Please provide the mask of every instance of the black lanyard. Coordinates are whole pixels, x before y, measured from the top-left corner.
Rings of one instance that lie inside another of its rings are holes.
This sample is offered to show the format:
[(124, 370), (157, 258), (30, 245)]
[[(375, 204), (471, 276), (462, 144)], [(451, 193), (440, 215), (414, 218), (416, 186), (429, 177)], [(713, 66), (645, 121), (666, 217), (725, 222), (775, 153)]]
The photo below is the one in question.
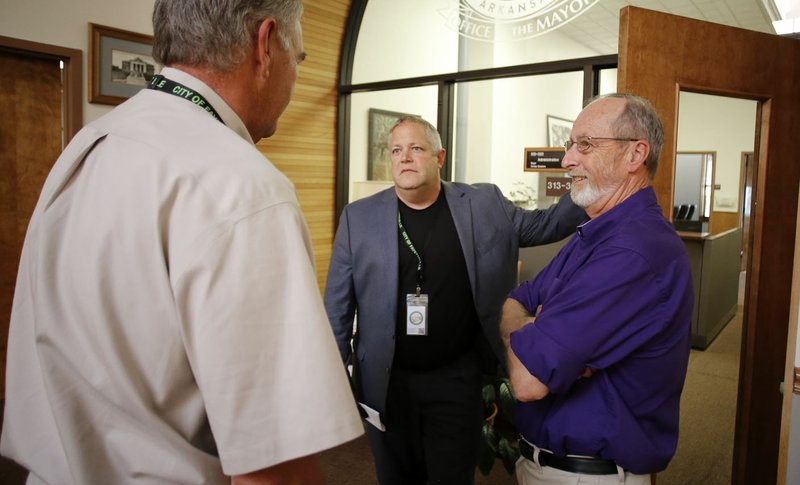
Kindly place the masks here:
[(202, 95), (193, 91), (180, 83), (168, 79), (161, 75), (155, 75), (152, 79), (147, 87), (154, 90), (161, 91), (185, 99), (202, 108), (216, 119), (224, 124), (220, 116), (212, 106)]
[(416, 256), (418, 260), (417, 271), (417, 277), (416, 296), (420, 296), (421, 289), (421, 285), (423, 281), (423, 264), (422, 259), (420, 255), (416, 249), (413, 243), (405, 230), (401, 220), (401, 216), (399, 210), (398, 211), (397, 222), (403, 238), (406, 244), (412, 253)]

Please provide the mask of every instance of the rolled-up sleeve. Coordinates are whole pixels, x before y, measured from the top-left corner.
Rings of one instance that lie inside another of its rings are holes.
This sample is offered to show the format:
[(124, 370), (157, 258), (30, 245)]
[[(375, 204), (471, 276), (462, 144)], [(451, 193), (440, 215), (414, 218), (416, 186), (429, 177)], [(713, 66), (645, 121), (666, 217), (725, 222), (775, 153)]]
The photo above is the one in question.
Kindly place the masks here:
[(570, 388), (587, 367), (602, 369), (617, 362), (638, 349), (663, 328), (663, 322), (658, 322), (652, 303), (664, 301), (664, 295), (655, 275), (644, 258), (629, 249), (610, 247), (598, 251), (575, 271), (536, 280), (529, 288), (517, 290), (511, 295), (530, 310), (541, 304), (542, 308), (535, 321), (511, 334), (511, 348), (526, 368), (554, 393), (564, 392)]

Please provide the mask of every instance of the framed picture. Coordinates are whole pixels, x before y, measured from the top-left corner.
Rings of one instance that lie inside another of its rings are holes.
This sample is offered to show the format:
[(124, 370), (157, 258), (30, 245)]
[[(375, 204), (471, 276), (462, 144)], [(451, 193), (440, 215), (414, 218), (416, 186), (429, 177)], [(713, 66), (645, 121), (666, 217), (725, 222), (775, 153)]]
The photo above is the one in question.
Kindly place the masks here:
[(89, 90), (90, 102), (113, 105), (119, 104), (135, 94), (146, 85), (160, 69), (152, 56), (152, 36), (132, 32), (90, 23), (89, 43), (90, 53), (90, 65)]
[(388, 143), (389, 131), (398, 119), (404, 116), (409, 116), (408, 114), (377, 109), (371, 107), (368, 111), (368, 147), (367, 180), (392, 180), (391, 161)]
[(547, 115), (547, 138), (549, 147), (556, 147), (561, 148), (570, 137), (573, 121), (549, 115)]

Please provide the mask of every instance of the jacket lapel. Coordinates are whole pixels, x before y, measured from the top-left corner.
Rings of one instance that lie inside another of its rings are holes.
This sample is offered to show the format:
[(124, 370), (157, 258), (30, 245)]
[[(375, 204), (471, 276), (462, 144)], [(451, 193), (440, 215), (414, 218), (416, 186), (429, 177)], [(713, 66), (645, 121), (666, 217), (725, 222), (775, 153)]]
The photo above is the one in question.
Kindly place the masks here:
[(462, 190), (452, 183), (446, 182), (442, 182), (446, 197), (458, 235), (461, 245), (467, 268), (472, 290), (474, 295), (476, 287), (476, 263), (473, 230), (473, 217), (471, 203), (470, 199)]
[(389, 301), (394, 302), (391, 315), (396, 314), (396, 295), (398, 291), (398, 273), (399, 269), (398, 252), (397, 217), (398, 210), (397, 197), (394, 189), (390, 188), (381, 193), (380, 200), (375, 216), (376, 218), (374, 228), (376, 235), (376, 242), (380, 247), (376, 249), (385, 263), (386, 273), (384, 280), (386, 287), (386, 294), (390, 296)]

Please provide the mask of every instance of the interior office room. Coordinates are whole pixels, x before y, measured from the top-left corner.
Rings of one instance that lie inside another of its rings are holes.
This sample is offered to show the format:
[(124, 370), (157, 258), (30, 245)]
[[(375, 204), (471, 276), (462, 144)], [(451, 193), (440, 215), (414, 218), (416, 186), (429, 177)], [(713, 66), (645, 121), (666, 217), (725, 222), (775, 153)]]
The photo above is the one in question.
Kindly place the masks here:
[[(560, 150), (585, 100), (594, 95), (624, 90), (650, 98), (665, 123), (665, 143), (654, 185), (659, 202), (686, 245), (692, 265), (695, 299), (689, 372), (683, 394), (678, 450), (670, 466), (656, 477), (657, 484), (707, 484), (800, 483), (800, 253), (800, 152), (796, 145), (800, 106), (800, 39), (792, 27), (800, 24), (800, 2), (775, 0), (555, 0), (532, 2), (517, 0), (306, 0), (302, 25), (307, 58), (301, 65), (295, 93), (275, 136), (256, 145), (293, 182), (311, 234), (320, 291), (324, 287), (338, 216), (346, 204), (392, 185), (385, 149), (386, 129), (402, 114), (420, 115), (438, 127), (447, 153), (441, 176), (447, 181), (495, 183), (518, 206), (548, 208), (568, 189), (568, 176), (556, 166), (530, 164), (531, 152)], [(101, 79), (109, 61), (100, 55), (109, 42), (146, 51), (151, 29), (152, 0), (129, 2), (118, 0), (0, 0), (0, 123), (2, 271), (0, 287), (0, 398), (5, 398), (6, 339), (19, 255), (29, 218), (47, 172), (69, 139), (84, 125), (100, 117), (132, 93), (130, 86), (120, 91)], [(320, 455), (328, 483), (376, 483), (368, 445), (363, 438)], [(533, 278), (565, 241), (520, 253), (520, 280)], [(476, 471), (476, 483), (517, 483), (499, 464), (487, 475)], [(0, 466), (1, 483), (24, 483), (24, 471), (6, 460)]]

